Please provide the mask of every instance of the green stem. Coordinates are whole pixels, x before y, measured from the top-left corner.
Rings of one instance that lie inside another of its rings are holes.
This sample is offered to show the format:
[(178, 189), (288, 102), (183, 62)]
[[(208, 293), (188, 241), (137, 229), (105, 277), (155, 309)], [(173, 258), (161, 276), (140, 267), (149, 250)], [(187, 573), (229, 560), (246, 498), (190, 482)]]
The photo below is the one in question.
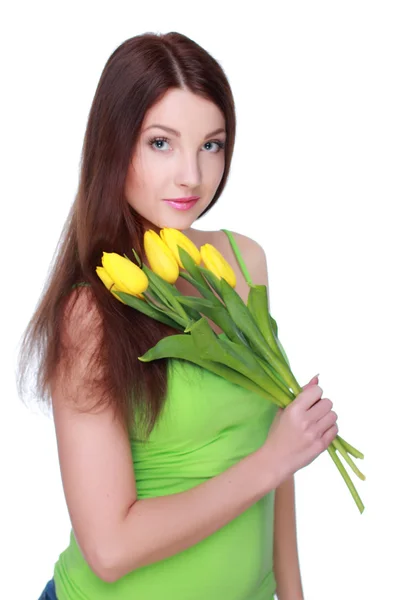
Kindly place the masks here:
[(196, 280), (188, 273), (184, 271), (180, 271), (179, 277), (181, 277), (193, 285), (202, 295), (206, 299), (211, 301), (218, 306), (225, 306), (212, 290), (207, 286), (200, 283)]
[(261, 339), (257, 336), (249, 334), (250, 343), (257, 354), (274, 368), (277, 373), (282, 377), (288, 388), (292, 390), (296, 396), (303, 390), (299, 385), (285, 360), (279, 358), (263, 338)]
[(285, 406), (287, 406), (292, 402), (294, 395), (288, 388), (279, 378), (276, 373), (274, 369), (273, 369), (263, 360), (257, 355), (254, 356), (262, 368), (266, 373), (274, 382), (279, 388), (289, 396)]
[(340, 453), (349, 465), (353, 471), (361, 480), (365, 480), (366, 479), (364, 474), (359, 470), (353, 461), (348, 454), (346, 450), (341, 443), (337, 438), (335, 438), (332, 443), (332, 444)]
[(187, 327), (190, 322), (187, 318), (183, 318), (179, 315), (172, 309), (165, 305), (161, 307), (151, 301), (151, 295), (144, 291), (144, 295), (148, 303), (158, 312), (167, 315), (171, 319), (176, 322), (177, 325), (184, 329)]
[(356, 504), (361, 514), (364, 510), (364, 506), (358, 493), (353, 483), (340, 460), (336, 454), (334, 446), (331, 443), (327, 449), (332, 459), (336, 465), (346, 484), (351, 493), (354, 500), (355, 500)]
[(145, 265), (143, 264), (142, 268), (143, 272), (147, 275), (149, 282), (150, 288), (155, 290), (159, 296), (163, 299), (165, 303), (170, 305), (175, 312), (183, 319), (186, 319), (187, 324), (189, 322), (189, 318), (185, 311), (183, 307), (175, 298), (176, 288), (173, 290), (174, 286), (163, 279), (155, 273)]
[(340, 441), (344, 448), (350, 454), (355, 458), (364, 459), (364, 454), (352, 446), (341, 437), (341, 436), (337, 435), (337, 439)]
[(163, 311), (166, 307), (169, 310), (173, 310), (173, 308), (164, 298), (159, 295), (154, 287), (149, 286), (148, 290), (142, 293), (149, 304)]

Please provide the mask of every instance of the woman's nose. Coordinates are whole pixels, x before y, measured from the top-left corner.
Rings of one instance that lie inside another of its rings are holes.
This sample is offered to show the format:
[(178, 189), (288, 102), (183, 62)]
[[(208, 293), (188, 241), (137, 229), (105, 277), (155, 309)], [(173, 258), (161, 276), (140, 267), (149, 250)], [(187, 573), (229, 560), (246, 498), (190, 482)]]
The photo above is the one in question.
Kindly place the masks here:
[(177, 179), (176, 183), (179, 185), (184, 185), (191, 188), (195, 188), (200, 185), (201, 181), (201, 172), (198, 157), (188, 156), (186, 155), (181, 158), (177, 172)]

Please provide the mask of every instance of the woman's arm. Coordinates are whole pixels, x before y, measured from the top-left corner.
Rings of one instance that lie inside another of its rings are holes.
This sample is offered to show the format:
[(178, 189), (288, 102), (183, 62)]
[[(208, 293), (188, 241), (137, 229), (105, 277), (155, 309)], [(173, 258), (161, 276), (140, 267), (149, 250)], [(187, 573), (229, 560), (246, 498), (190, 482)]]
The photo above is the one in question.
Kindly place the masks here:
[(105, 581), (112, 582), (137, 568), (171, 556), (199, 542), (228, 523), (281, 483), (283, 475), (278, 472), (276, 462), (263, 447), (243, 459), (222, 473), (187, 491), (171, 495), (138, 500), (128, 434), (125, 429), (114, 417), (112, 409), (104, 409), (95, 413), (82, 412), (77, 409), (88, 398), (89, 392), (84, 383), (89, 361), (86, 350), (93, 350), (98, 342), (95, 310), (90, 305), (90, 291), (83, 290), (80, 294), (66, 327), (65, 344), (72, 344), (77, 351), (77, 358), (67, 367), (59, 369), (59, 374), (52, 383), (53, 411), (63, 485), (74, 534), (82, 553), (92, 570)]
[(295, 506), (295, 493), (294, 476), (292, 475), (277, 487), (275, 494), (274, 535), (274, 571), (277, 584), (277, 592), (278, 600), (304, 600), (300, 572), (297, 545), (296, 527)]

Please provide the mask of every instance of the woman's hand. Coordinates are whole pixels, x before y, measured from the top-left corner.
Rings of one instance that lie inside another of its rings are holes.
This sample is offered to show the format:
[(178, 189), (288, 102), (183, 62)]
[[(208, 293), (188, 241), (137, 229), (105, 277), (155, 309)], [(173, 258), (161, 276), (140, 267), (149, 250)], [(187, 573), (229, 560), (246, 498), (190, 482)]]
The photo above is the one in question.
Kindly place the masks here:
[(323, 391), (317, 384), (319, 376), (315, 376), (302, 388), (302, 392), (295, 398), (291, 404), (284, 409), (279, 409), (269, 431), (264, 447), (271, 458), (271, 454), (279, 471), (279, 476), (284, 479), (310, 463), (329, 446), (338, 433), (337, 420), (337, 414), (332, 410), (333, 404), (329, 398), (321, 398)]

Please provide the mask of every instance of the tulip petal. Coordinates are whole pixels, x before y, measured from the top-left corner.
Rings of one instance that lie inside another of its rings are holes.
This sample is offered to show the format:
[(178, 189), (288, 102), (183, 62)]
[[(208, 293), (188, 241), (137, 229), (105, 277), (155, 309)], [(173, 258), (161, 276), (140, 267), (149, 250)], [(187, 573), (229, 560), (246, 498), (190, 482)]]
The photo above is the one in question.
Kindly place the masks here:
[(141, 269), (130, 260), (116, 253), (111, 253), (103, 252), (102, 260), (102, 264), (109, 276), (114, 282), (117, 288), (122, 291), (129, 294), (136, 295), (143, 293), (148, 288), (148, 279)]
[(114, 284), (114, 282), (107, 272), (105, 268), (103, 267), (98, 266), (97, 268), (96, 266), (96, 272), (99, 277), (100, 278), (107, 289), (110, 290), (111, 288)]
[(183, 248), (191, 257), (195, 264), (200, 264), (201, 260), (201, 256), (199, 251), (195, 244), (184, 234), (179, 230), (172, 228), (164, 228), (160, 230), (160, 237), (167, 245), (172, 252), (181, 269), (184, 268), (179, 252), (179, 248)]
[(176, 281), (179, 275), (179, 266), (173, 254), (169, 248), (157, 233), (149, 228), (144, 235), (144, 244), (145, 252), (151, 268), (153, 272), (166, 281), (172, 284)]
[(97, 268), (96, 266), (96, 272), (99, 277), (102, 281), (106, 288), (113, 293), (114, 297), (116, 297), (121, 303), (125, 304), (122, 299), (118, 297), (115, 293), (116, 288), (115, 284), (107, 272), (104, 267), (102, 267), (98, 266)]
[(206, 267), (208, 269), (213, 272), (216, 277), (225, 279), (232, 287), (236, 287), (236, 277), (232, 268), (228, 262), (220, 252), (213, 245), (208, 243), (203, 245), (200, 249), (201, 256)]

